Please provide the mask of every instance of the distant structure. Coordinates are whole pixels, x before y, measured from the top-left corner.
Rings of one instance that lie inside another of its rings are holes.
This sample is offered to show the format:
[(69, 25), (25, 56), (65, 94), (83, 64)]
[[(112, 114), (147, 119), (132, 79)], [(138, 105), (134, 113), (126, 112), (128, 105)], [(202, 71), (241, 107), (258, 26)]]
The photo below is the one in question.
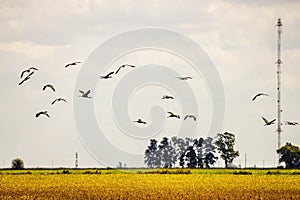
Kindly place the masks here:
[(78, 168), (78, 153), (76, 151), (75, 156), (75, 168)]
[(245, 153), (245, 168), (247, 168), (247, 153)]
[[(277, 59), (276, 63), (277, 67), (277, 129), (276, 131), (278, 135), (278, 150), (281, 146), (281, 135), (282, 131), (281, 124), (281, 115), (282, 111), (281, 106), (281, 67), (282, 63), (281, 56), (281, 44), (282, 32), (283, 34), (282, 28), (283, 24), (280, 18), (279, 17), (276, 25), (277, 29)], [(279, 165), (279, 161), (278, 159), (278, 163)]]

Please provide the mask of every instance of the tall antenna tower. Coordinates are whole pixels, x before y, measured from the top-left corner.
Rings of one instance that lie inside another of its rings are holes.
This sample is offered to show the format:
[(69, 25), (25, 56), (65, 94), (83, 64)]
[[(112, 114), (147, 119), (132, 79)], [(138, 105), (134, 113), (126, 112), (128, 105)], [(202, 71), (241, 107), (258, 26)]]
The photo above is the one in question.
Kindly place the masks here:
[(281, 56), (281, 39), (283, 31), (282, 32), (282, 27), (283, 25), (281, 19), (279, 18), (276, 25), (277, 29), (277, 59), (276, 63), (277, 67), (277, 129), (276, 131), (278, 135), (278, 150), (281, 146), (281, 135), (282, 131), (281, 126), (281, 115), (282, 111), (281, 106), (281, 67), (282, 63)]

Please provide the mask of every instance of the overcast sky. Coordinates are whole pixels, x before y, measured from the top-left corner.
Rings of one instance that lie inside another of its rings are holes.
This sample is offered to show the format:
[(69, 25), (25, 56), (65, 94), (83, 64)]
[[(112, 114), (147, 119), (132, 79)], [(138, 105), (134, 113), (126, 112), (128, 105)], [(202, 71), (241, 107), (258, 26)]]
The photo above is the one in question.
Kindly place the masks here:
[[(115, 166), (119, 160), (130, 166), (143, 166), (143, 154), (133, 160), (129, 158), (117, 158), (107, 152), (102, 153), (111, 156), (111, 160), (101, 164), (94, 159), (80, 140), (76, 122), (74, 115), (73, 96), (77, 78), (90, 55), (102, 43), (121, 33), (147, 27), (157, 27), (176, 31), (184, 35), (201, 46), (213, 62), (221, 78), (225, 94), (225, 116), (222, 132), (228, 131), (236, 134), (236, 149), (240, 151), (241, 156), (234, 161), (243, 166), (246, 153), (248, 166), (275, 166), (277, 141), (276, 126), (265, 127), (261, 116), (271, 119), (276, 118), (276, 29), (277, 18), (281, 17), (283, 22), (282, 57), (282, 116), (283, 120), (300, 121), (300, 70), (299, 66), (300, 52), (300, 3), (296, 1), (240, 1), (234, 0), (202, 1), (193, 0), (181, 1), (140, 1), (68, 0), (64, 1), (52, 0), (39, 1), (35, 0), (22, 1), (14, 0), (0, 0), (0, 69), (1, 73), (0, 86), (2, 95), (0, 99), (1, 120), (0, 133), (0, 167), (9, 167), (12, 159), (18, 157), (24, 159), (26, 167), (57, 167), (61, 166), (74, 167), (75, 152), (79, 153), (79, 167)], [(195, 90), (205, 91), (205, 77), (200, 77), (181, 60), (165, 52), (145, 50), (131, 54), (114, 62), (114, 66), (108, 70), (125, 62), (131, 62), (137, 65), (158, 64), (183, 66), (173, 69), (182, 75), (189, 75), (196, 77), (188, 83)], [(109, 141), (123, 150), (136, 153), (144, 153), (143, 145), (148, 145), (148, 140), (136, 142), (137, 149), (130, 147), (135, 146), (135, 142), (131, 140), (120, 141), (115, 139), (127, 137), (119, 132), (111, 114), (105, 111), (106, 103), (111, 103), (112, 94), (103, 96), (103, 102), (94, 106), (103, 112), (95, 112), (99, 124), (103, 129)], [(132, 121), (140, 117), (151, 122), (150, 111), (152, 106), (160, 103), (154, 99), (166, 92), (173, 93), (166, 88), (150, 85), (137, 92), (133, 92), (128, 108)], [(196, 97), (202, 97), (199, 113), (199, 135), (205, 137), (212, 115), (212, 104), (209, 98), (210, 91), (206, 91), (203, 97), (196, 92)], [(289, 142), (300, 147), (300, 126), (283, 126), (282, 144)], [(164, 136), (173, 136), (181, 126), (167, 119), (162, 130), (155, 138), (160, 140)], [(29, 81), (19, 86), (21, 71), (35, 65), (39, 70)], [(98, 84), (97, 91), (92, 91), (93, 99), (102, 99), (101, 92), (113, 91), (116, 85), (107, 81), (105, 85)], [(183, 106), (175, 100), (172, 105), (159, 101), (166, 111), (171, 109), (180, 113)], [(48, 110), (51, 118), (43, 117), (35, 119), (35, 113), (42, 110)], [(68, 103), (61, 102), (51, 107), (50, 102), (59, 96), (67, 99)], [(252, 103), (251, 98), (258, 92), (268, 93), (269, 97), (262, 97)], [(49, 90), (42, 91), (42, 86), (49, 83), (54, 84), (56, 88), (56, 93)], [(84, 63), (64, 69), (65, 64), (74, 61), (80, 61)], [(126, 77), (130, 70), (126, 69), (120, 76)], [(109, 135), (110, 130), (114, 136)]]

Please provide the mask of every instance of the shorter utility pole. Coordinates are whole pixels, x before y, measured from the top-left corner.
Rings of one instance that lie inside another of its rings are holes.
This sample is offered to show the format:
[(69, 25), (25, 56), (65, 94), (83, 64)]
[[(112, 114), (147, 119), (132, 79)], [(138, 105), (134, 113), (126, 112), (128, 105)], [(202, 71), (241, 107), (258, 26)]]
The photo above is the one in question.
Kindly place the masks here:
[(78, 168), (78, 153), (76, 151), (75, 156), (75, 168)]
[(247, 153), (245, 153), (245, 168), (247, 168)]

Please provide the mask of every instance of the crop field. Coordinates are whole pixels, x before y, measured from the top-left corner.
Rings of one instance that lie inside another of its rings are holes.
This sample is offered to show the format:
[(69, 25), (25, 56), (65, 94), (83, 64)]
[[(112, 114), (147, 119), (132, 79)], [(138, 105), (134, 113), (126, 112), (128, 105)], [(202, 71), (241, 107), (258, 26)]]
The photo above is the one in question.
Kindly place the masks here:
[(64, 170), (59, 170), (4, 170), (0, 171), (0, 199), (300, 199), (300, 170), (225, 170), (221, 169), (205, 170), (181, 170), (177, 169), (169, 170), (108, 170)]

